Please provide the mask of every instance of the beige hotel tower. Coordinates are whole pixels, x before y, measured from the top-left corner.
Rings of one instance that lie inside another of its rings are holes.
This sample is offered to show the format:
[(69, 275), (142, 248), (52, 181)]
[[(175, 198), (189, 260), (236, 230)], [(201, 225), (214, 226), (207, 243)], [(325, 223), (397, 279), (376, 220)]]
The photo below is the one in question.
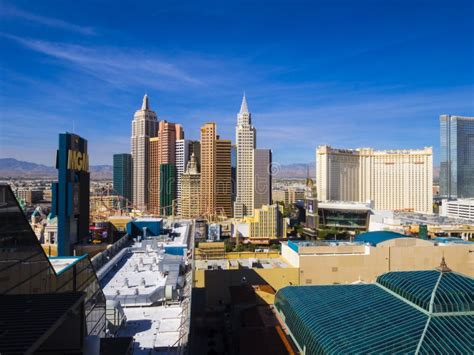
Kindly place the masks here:
[(144, 95), (143, 101), (141, 109), (136, 111), (132, 123), (131, 148), (133, 171), (133, 187), (132, 191), (133, 197), (133, 202), (136, 207), (143, 210), (147, 209), (148, 200), (149, 170), (149, 160), (150, 138), (157, 136), (158, 126), (158, 122), (156, 113), (150, 109), (148, 95)]
[(354, 150), (344, 149), (335, 149), (329, 146), (319, 146), (316, 151), (316, 168), (318, 201), (354, 201), (365, 202), (371, 200), (374, 204), (374, 208), (380, 210), (401, 210), (432, 213), (433, 195), (432, 190), (433, 172), (432, 147), (416, 150), (398, 150), (376, 151), (370, 148), (363, 148)]
[(236, 183), (236, 200), (234, 203), (234, 218), (241, 218), (248, 215), (253, 215), (254, 209), (254, 152), (256, 145), (256, 131), (251, 122), (251, 114), (248, 109), (246, 98), (244, 94), (240, 110), (237, 116), (236, 137), (237, 160)]
[(221, 140), (217, 134), (215, 122), (205, 123), (201, 128), (200, 154), (201, 156), (201, 171), (200, 190), (201, 198), (200, 202), (202, 215), (209, 217), (218, 215), (228, 218), (232, 216), (232, 210), (231, 193), (232, 189), (231, 170), (231, 140)]

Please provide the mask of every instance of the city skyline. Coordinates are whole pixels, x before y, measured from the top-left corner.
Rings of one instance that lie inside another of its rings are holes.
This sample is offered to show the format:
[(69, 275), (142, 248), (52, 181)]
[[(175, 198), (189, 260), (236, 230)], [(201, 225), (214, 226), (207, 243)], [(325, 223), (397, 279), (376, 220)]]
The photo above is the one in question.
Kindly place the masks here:
[[(112, 164), (112, 154), (128, 152), (130, 118), (144, 93), (148, 93), (159, 119), (182, 124), (188, 133), (187, 139), (199, 139), (199, 126), (210, 121), (216, 122), (223, 139), (233, 139), (236, 113), (242, 93), (246, 91), (259, 132), (259, 146), (272, 148), (274, 161), (282, 164), (311, 162), (314, 148), (325, 143), (344, 148), (369, 146), (379, 149), (388, 149), (434, 147), (434, 164), (439, 166), (439, 114), (472, 116), (474, 111), (474, 80), (471, 21), (469, 15), (473, 4), (459, 1), (456, 6), (431, 3), (429, 9), (420, 3), (374, 4), (366, 2), (357, 7), (342, 3), (335, 9), (327, 3), (309, 4), (278, 2), (269, 14), (261, 4), (214, 6), (174, 5), (162, 11), (153, 4), (146, 4), (145, 23), (137, 26), (130, 21), (135, 17), (107, 16), (100, 9), (92, 16), (86, 16), (92, 4), (57, 5), (3, 2), (1, 8), (0, 47), (4, 54), (2, 62), (2, 139), (0, 156), (53, 165), (57, 132), (72, 131), (88, 138), (91, 164)], [(450, 25), (440, 28), (439, 24), (446, 16), (455, 19)], [(178, 12), (183, 14), (174, 24), (165, 18)], [(265, 30), (258, 19), (264, 18), (271, 24)], [(347, 23), (351, 30), (337, 28), (341, 22)], [(106, 7), (114, 15), (124, 9)], [(195, 40), (204, 37), (210, 39), (204, 44)], [(211, 35), (225, 23), (222, 33)], [(296, 27), (291, 13), (300, 20)], [(130, 15), (136, 14), (141, 8), (130, 10)], [(128, 32), (125, 37), (119, 24)], [(286, 134), (292, 128), (296, 134)]]

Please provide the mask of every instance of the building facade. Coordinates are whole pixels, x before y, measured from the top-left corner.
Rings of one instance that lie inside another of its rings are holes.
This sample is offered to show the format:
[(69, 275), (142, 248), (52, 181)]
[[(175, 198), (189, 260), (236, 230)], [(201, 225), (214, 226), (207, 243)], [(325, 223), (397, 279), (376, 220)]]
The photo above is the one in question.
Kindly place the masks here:
[(114, 154), (113, 159), (113, 189), (117, 195), (121, 196), (129, 202), (132, 202), (132, 158), (131, 154), (124, 153), (122, 154)]
[(280, 202), (284, 203), (286, 206), (290, 206), (294, 204), (299, 200), (303, 200), (305, 197), (305, 191), (302, 189), (295, 187), (288, 187), (284, 189), (281, 189), (273, 190), (271, 195), (273, 203)]
[[(148, 209), (151, 213), (163, 215), (169, 215), (173, 210), (170, 206), (176, 198), (176, 186), (177, 182), (176, 169), (176, 141), (184, 139), (184, 133), (181, 125), (165, 121), (159, 122), (159, 129), (157, 137), (150, 140), (152, 147), (150, 150), (150, 163), (149, 168), (150, 172), (149, 193), (149, 200)], [(161, 176), (162, 170), (166, 176)], [(167, 167), (162, 168), (163, 164)]]
[(133, 180), (132, 178), (133, 188), (132, 195), (134, 204), (138, 209), (146, 210), (148, 202), (149, 170), (149, 160), (150, 138), (156, 137), (158, 129), (158, 122), (156, 113), (150, 109), (148, 96), (144, 95), (143, 101), (141, 109), (136, 111), (132, 124), (131, 149), (133, 168)]
[(212, 122), (204, 124), (201, 128), (201, 183), (201, 214), (209, 217), (217, 215), (228, 218), (232, 216), (232, 209), (231, 194), (232, 190), (231, 171), (231, 141), (220, 139), (216, 131), (216, 124)]
[(200, 141), (189, 140), (189, 149), (188, 156), (191, 157), (194, 153), (197, 169), (197, 171), (200, 172), (201, 150), (201, 148)]
[(474, 197), (469, 199), (449, 200), (446, 199), (442, 201), (442, 205), (441, 207), (440, 214), (451, 218), (459, 218), (472, 221), (474, 222)]
[(161, 163), (159, 157), (159, 137), (154, 137), (149, 139), (149, 164), (148, 169), (149, 173), (148, 196), (148, 211), (155, 214), (159, 214), (160, 212), (159, 208), (160, 204), (160, 167)]
[[(61, 253), (61, 257), (52, 257), (48, 258), (18, 204), (9, 186), (0, 184), (0, 226), (0, 261), (0, 296), (10, 295), (14, 296), (25, 295), (31, 295), (33, 301), (36, 296), (41, 297), (69, 294), (73, 292), (82, 292), (85, 296), (82, 312), (85, 316), (85, 323), (79, 331), (85, 331), (85, 335), (105, 336), (106, 326), (106, 301), (92, 264), (87, 254), (80, 256)], [(42, 311), (46, 318), (51, 318), (53, 310), (47, 308)], [(17, 340), (20, 344), (31, 338), (31, 334), (25, 332), (25, 339)], [(44, 319), (29, 319), (28, 323), (44, 322)], [(2, 329), (8, 333), (8, 324), (2, 323)], [(59, 307), (63, 307), (64, 303), (55, 303)], [(70, 133), (60, 135), (65, 139)], [(33, 338), (36, 342), (40, 342), (40, 338)], [(28, 319), (23, 314), (20, 319)], [(5, 345), (5, 338), (0, 342)], [(56, 348), (55, 354), (61, 352)], [(61, 302), (61, 299), (55, 301)], [(59, 238), (63, 238), (62, 234)]]
[(160, 165), (160, 215), (167, 216), (174, 215), (176, 206), (176, 168), (174, 164), (169, 163)]
[(206, 123), (201, 128), (200, 144), (201, 168), (200, 192), (201, 194), (201, 213), (204, 215), (215, 214), (215, 189), (216, 143), (217, 139), (216, 128), (216, 123)]
[(237, 156), (237, 150), (236, 145), (232, 145), (231, 150), (231, 169), (232, 189), (232, 204), (234, 207), (235, 200), (236, 202), (237, 184)]
[(474, 117), (467, 117), (448, 115), (440, 115), (440, 137), (441, 151), (440, 174), (440, 196), (447, 198), (467, 198), (474, 197)]
[(353, 150), (335, 149), (328, 146), (320, 146), (316, 152), (317, 186), (318, 197), (320, 201), (352, 201), (365, 202), (370, 200), (374, 201), (374, 208), (384, 210), (402, 210), (432, 213), (433, 194), (432, 189), (433, 172), (432, 147), (419, 150), (407, 150), (377, 151), (367, 148)]
[(179, 216), (180, 212), (181, 180), (182, 175), (186, 170), (186, 166), (188, 162), (189, 158), (189, 151), (190, 141), (183, 139), (176, 139), (176, 182), (177, 180), (176, 187), (176, 197), (177, 203), (176, 208), (176, 212)]
[(248, 236), (251, 243), (258, 244), (268, 244), (272, 240), (278, 239), (286, 237), (286, 225), (283, 216), (283, 206), (276, 204), (272, 205), (265, 205), (258, 209), (255, 209), (253, 216), (244, 218), (244, 220), (249, 226), (249, 232)]
[(232, 189), (231, 166), (231, 147), (232, 145), (230, 140), (226, 140), (218, 139), (216, 142), (216, 164), (215, 168), (216, 172), (215, 200), (216, 206), (216, 211), (219, 216), (228, 218), (232, 217)]
[(17, 199), (22, 200), (26, 203), (29, 204), (33, 204), (39, 201), (43, 200), (43, 190), (38, 189), (20, 188), (22, 189), (17, 189), (15, 192)]
[(272, 177), (271, 173), (272, 155), (272, 151), (269, 149), (254, 149), (254, 189), (255, 187), (254, 196), (254, 208), (260, 208), (264, 205), (270, 205), (272, 202)]
[(192, 154), (189, 161), (188, 160), (187, 167), (185, 173), (183, 173), (181, 181), (180, 209), (180, 216), (183, 218), (196, 218), (200, 215), (201, 211), (200, 204), (201, 197), (200, 196), (200, 174), (198, 171), (196, 156)]
[(254, 150), (256, 146), (256, 131), (251, 122), (251, 113), (249, 112), (245, 94), (241, 106), (240, 111), (237, 116), (236, 137), (237, 159), (237, 169), (236, 176), (237, 180), (236, 189), (236, 200), (234, 204), (234, 217), (239, 218), (252, 214), (254, 207)]

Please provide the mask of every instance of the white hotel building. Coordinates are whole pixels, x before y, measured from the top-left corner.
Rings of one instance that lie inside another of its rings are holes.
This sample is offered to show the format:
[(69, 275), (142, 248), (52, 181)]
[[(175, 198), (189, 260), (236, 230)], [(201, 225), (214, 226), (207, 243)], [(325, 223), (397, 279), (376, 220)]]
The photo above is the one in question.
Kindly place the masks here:
[(344, 149), (336, 149), (329, 146), (319, 146), (316, 151), (316, 167), (318, 200), (323, 201), (337, 200), (342, 201), (373, 201), (374, 209), (383, 210), (401, 210), (432, 213), (432, 187), (433, 173), (432, 148), (426, 148), (419, 150), (399, 150), (377, 151), (370, 148), (364, 148), (352, 150)]

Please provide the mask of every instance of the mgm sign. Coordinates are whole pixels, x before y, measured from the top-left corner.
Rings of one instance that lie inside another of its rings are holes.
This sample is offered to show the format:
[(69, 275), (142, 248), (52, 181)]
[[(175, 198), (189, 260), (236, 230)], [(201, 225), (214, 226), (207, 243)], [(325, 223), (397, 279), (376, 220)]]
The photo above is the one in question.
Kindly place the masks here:
[(58, 256), (68, 256), (73, 255), (73, 251), (74, 245), (83, 243), (88, 239), (89, 231), (89, 189), (90, 185), (89, 162), (87, 150), (87, 140), (75, 134), (67, 133), (59, 134), (59, 147), (56, 158), (56, 167), (58, 170), (58, 181), (52, 185), (52, 193), (53, 197), (52, 210), (53, 215), (57, 216), (58, 234)]

